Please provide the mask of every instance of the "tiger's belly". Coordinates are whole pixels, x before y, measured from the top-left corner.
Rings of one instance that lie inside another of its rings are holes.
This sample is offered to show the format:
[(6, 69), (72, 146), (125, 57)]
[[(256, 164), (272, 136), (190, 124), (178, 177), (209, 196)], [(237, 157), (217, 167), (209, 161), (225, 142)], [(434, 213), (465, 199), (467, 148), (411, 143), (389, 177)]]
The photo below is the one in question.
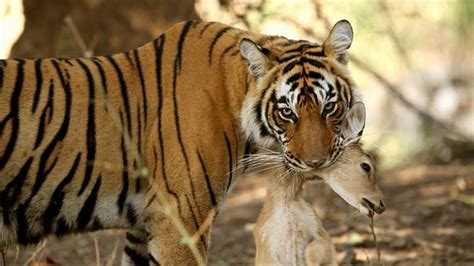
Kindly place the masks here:
[[(115, 176), (105, 174), (98, 176), (82, 194), (78, 195), (79, 186), (67, 185), (67, 177), (50, 174), (41, 189), (34, 195), (30, 195), (34, 182), (27, 177), (22, 187), (15, 186), (14, 179), (5, 187), (1, 187), (1, 208), (2, 215), (0, 219), (0, 246), (5, 246), (9, 244), (18, 243), (23, 245), (34, 244), (38, 242), (49, 235), (61, 236), (66, 234), (93, 231), (112, 228), (127, 228), (141, 226), (143, 219), (143, 209), (144, 193), (140, 183), (127, 184), (128, 190), (124, 192), (120, 179)], [(60, 180), (56, 185), (52, 180)]]

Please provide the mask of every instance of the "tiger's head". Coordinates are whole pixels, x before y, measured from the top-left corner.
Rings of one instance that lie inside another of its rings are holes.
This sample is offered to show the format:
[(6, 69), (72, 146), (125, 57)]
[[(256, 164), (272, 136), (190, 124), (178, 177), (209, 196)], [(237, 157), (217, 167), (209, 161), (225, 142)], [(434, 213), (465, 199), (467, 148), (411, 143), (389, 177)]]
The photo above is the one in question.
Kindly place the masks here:
[(347, 68), (348, 57), (347, 50), (351, 45), (353, 37), (352, 27), (348, 21), (342, 20), (335, 24), (325, 41), (320, 45), (306, 41), (293, 41), (278, 37), (257, 43), (249, 39), (242, 39), (240, 43), (240, 52), (247, 65), (255, 90), (250, 90), (246, 97), (241, 115), (242, 123), (246, 136), (259, 146), (276, 148), (281, 151), (287, 165), (297, 171), (307, 171), (332, 164), (342, 152), (345, 145), (358, 140), (365, 125), (365, 109), (355, 83), (352, 79)]

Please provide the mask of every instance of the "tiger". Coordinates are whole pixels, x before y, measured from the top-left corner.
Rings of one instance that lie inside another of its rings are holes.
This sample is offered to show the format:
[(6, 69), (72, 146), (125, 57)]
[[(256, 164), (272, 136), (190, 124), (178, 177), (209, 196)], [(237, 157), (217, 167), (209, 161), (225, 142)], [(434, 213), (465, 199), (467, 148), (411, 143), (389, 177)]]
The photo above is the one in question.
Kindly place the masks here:
[[(115, 228), (126, 230), (126, 242), (121, 264), (143, 265), (158, 264), (188, 265), (198, 263), (195, 252), (182, 242), (182, 228), (192, 236), (195, 249), (206, 263), (210, 240), (211, 225), (203, 226), (212, 212), (219, 209), (234, 183), (252, 164), (241, 162), (258, 148), (270, 149), (283, 155), (288, 168), (300, 173), (333, 164), (349, 142), (361, 134), (352, 129), (365, 123), (365, 112), (359, 90), (348, 70), (348, 51), (353, 39), (352, 26), (346, 19), (335, 24), (322, 44), (276, 36), (259, 34), (231, 27), (217, 22), (187, 21), (174, 25), (155, 40), (127, 52), (90, 58), (9, 59), (0, 61), (0, 246), (35, 244), (50, 235), (59, 236)], [(178, 217), (183, 225), (179, 228), (170, 213)]]

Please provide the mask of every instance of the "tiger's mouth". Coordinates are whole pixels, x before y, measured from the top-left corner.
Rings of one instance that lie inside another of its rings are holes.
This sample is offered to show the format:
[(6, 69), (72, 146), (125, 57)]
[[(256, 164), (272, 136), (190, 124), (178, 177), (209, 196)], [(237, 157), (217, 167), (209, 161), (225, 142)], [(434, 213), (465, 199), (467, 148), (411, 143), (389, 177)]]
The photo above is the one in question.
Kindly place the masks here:
[(294, 157), (287, 157), (285, 153), (285, 158), (284, 163), (288, 169), (289, 170), (295, 172), (304, 173), (312, 170), (314, 169), (298, 159)]

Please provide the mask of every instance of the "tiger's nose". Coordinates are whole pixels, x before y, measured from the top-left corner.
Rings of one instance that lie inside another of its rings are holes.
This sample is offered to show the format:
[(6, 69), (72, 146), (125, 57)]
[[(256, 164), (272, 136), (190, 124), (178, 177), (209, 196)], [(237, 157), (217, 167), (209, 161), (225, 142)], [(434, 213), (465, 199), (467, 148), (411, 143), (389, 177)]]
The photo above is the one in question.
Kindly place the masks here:
[(311, 160), (305, 161), (305, 164), (313, 168), (317, 168), (321, 166), (325, 161), (324, 159), (314, 159), (316, 160)]

